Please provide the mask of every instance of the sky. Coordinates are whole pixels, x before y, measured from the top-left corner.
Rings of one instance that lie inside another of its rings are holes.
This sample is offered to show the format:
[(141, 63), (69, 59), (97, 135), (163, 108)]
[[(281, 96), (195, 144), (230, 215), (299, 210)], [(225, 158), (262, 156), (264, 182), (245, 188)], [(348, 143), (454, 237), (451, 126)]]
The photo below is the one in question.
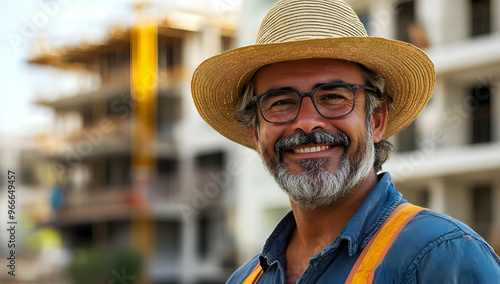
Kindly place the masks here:
[[(0, 135), (5, 137), (10, 135), (19, 136), (33, 136), (37, 134), (51, 132), (52, 112), (47, 108), (36, 105), (35, 101), (42, 95), (46, 97), (57, 96), (60, 91), (71, 87), (71, 78), (60, 71), (49, 68), (32, 65), (25, 62), (33, 56), (36, 42), (48, 43), (52, 46), (69, 46), (76, 45), (84, 41), (97, 41), (105, 36), (110, 27), (118, 24), (129, 25), (133, 21), (132, 17), (133, 5), (137, 0), (28, 0), (16, 1), (0, 0), (0, 83), (2, 90), (3, 103), (0, 103)], [(158, 11), (178, 6), (192, 5), (196, 0), (154, 0), (155, 7), (159, 7)], [(238, 0), (214, 0), (223, 3), (234, 3)]]

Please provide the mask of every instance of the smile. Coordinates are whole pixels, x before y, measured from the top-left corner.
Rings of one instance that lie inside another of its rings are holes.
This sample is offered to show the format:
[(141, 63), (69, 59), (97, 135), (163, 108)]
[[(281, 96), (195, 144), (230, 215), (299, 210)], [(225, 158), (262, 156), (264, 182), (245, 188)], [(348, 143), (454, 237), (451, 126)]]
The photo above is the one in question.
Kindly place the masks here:
[(324, 145), (320, 146), (307, 147), (294, 149), (293, 148), (293, 152), (296, 153), (312, 153), (326, 150), (330, 148), (330, 146)]

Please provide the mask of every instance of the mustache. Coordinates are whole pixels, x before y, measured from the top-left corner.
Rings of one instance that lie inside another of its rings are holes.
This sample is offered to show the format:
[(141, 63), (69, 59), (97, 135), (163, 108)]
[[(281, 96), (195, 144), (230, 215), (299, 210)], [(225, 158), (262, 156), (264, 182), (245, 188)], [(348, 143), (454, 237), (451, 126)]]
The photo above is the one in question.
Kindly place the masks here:
[(319, 130), (308, 134), (302, 132), (298, 132), (292, 135), (287, 137), (283, 137), (277, 140), (274, 146), (275, 153), (277, 154), (280, 161), (282, 154), (283, 150), (288, 148), (301, 146), (311, 144), (333, 144), (343, 146), (345, 150), (350, 144), (350, 140), (346, 134), (340, 131), (334, 132), (327, 130)]

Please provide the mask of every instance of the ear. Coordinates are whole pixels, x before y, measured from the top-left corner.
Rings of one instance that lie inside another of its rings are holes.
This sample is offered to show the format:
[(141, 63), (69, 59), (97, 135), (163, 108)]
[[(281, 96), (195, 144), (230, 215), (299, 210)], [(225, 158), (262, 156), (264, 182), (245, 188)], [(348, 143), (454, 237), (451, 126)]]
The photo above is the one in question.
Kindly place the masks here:
[(372, 114), (372, 118), (371, 120), (373, 131), (373, 135), (374, 143), (377, 143), (381, 141), (384, 133), (385, 131), (387, 121), (388, 113), (388, 109), (387, 104), (384, 100), (380, 105), (378, 109)]
[(249, 129), (251, 132), (253, 139), (255, 143), (257, 152), (259, 152), (259, 138), (258, 131), (255, 127), (251, 126), (250, 125)]

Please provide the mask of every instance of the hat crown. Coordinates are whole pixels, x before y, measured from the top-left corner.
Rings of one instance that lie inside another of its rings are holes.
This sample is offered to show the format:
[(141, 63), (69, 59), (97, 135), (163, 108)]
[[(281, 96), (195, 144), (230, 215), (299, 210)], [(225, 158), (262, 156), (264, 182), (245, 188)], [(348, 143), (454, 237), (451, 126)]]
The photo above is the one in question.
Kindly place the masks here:
[(338, 0), (279, 0), (273, 7), (264, 18), (260, 26), (256, 42), (257, 44), (276, 43), (321, 38), (357, 37), (362, 36), (367, 36), (366, 30), (356, 14), (349, 5), (342, 1)]

